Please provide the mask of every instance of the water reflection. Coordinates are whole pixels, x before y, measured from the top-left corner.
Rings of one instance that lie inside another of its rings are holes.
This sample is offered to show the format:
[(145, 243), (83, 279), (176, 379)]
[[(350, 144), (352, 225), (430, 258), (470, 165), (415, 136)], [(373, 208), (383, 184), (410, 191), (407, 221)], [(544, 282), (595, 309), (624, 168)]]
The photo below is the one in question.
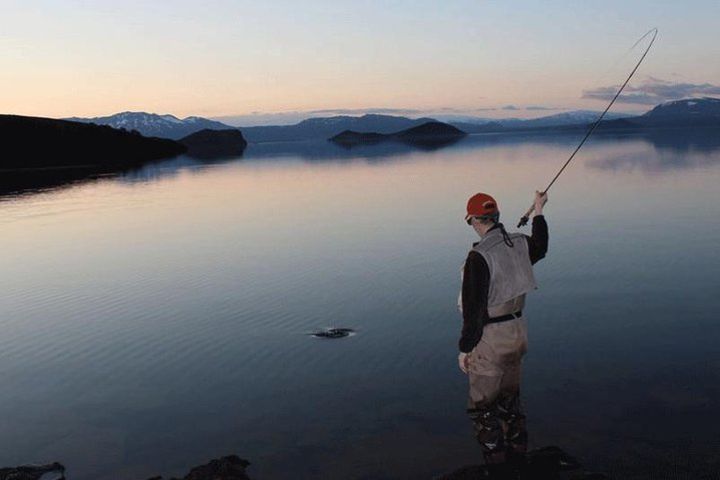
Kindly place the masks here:
[(620, 142), (641, 139), (651, 144), (660, 151), (670, 151), (677, 154), (700, 152), (705, 153), (712, 153), (720, 149), (720, 132), (717, 128), (700, 127), (676, 129), (664, 128), (642, 130), (629, 133), (620, 133), (604, 132), (596, 138), (602, 141)]
[[(183, 158), (62, 190), (1, 202), (0, 351), (0, 448), (3, 466), (59, 459), (72, 467), (75, 480), (108, 480), (182, 474), (192, 465), (234, 451), (253, 460), (251, 476), (258, 479), (377, 478), (431, 478), (483, 460), (464, 413), (468, 380), (456, 368), (458, 270), (473, 239), (461, 219), (468, 194), (491, 187), (510, 220), (527, 208), (526, 193), (545, 181), (578, 141), (576, 135), (477, 135), (438, 151), (410, 150), (384, 155), (336, 150), (317, 161), (311, 153), (295, 154), (286, 146), (250, 146), (242, 158), (210, 165)], [(717, 425), (720, 400), (717, 308), (720, 229), (710, 220), (720, 215), (716, 200), (720, 168), (678, 168), (656, 176), (601, 170), (589, 162), (614, 155), (631, 154), (650, 162), (660, 152), (651, 141), (634, 135), (618, 141), (603, 135), (594, 138), (557, 185), (547, 216), (553, 234), (549, 255), (536, 271), (541, 290), (527, 310), (530, 346), (523, 378), (531, 446), (560, 445), (589, 468), (616, 478), (647, 478), (670, 467), (696, 479), (717, 467)], [(326, 342), (306, 334), (328, 325), (351, 326), (360, 334)]]
[(651, 173), (661, 173), (676, 170), (680, 170), (700, 168), (720, 163), (717, 155), (705, 152), (701, 153), (690, 152), (682, 154), (678, 153), (659, 151), (656, 155), (650, 156), (646, 156), (624, 153), (611, 155), (607, 157), (590, 162), (589, 165), (596, 168), (604, 170), (631, 172), (636, 170)]
[[(361, 160), (371, 163), (398, 161), (411, 158), (417, 150), (432, 152), (443, 150), (470, 150), (533, 144), (549, 146), (566, 147), (569, 153), (579, 139), (578, 132), (539, 131), (531, 132), (476, 134), (441, 142), (419, 143), (387, 142), (346, 146), (327, 141), (308, 141), (250, 144), (242, 156), (213, 156), (205, 158), (184, 155), (173, 159), (150, 163), (142, 167), (115, 172), (101, 171), (86, 168), (19, 171), (7, 171), (2, 174), (3, 181), (0, 185), (0, 196), (30, 194), (113, 177), (122, 182), (146, 182), (174, 176), (182, 170), (246, 159), (257, 160), (301, 159), (308, 162), (345, 162)], [(613, 154), (590, 163), (594, 168), (623, 171), (641, 170), (653, 172), (704, 167), (718, 162), (717, 152), (720, 148), (720, 135), (713, 129), (687, 129), (672, 130), (650, 130), (638, 132), (602, 132), (595, 135), (591, 143), (602, 144), (623, 144), (642, 143), (653, 146), (656, 151), (655, 155), (627, 153)]]
[(619, 171), (632, 171), (636, 170), (652, 173), (658, 173), (679, 170), (701, 168), (720, 163), (720, 157), (716, 154), (720, 148), (720, 136), (717, 131), (710, 129), (684, 129), (680, 130), (664, 129), (655, 129), (641, 132), (631, 136), (606, 134), (599, 137), (601, 141), (622, 143), (642, 141), (654, 147), (654, 154), (621, 152), (612, 154), (588, 163), (593, 167), (606, 170)]
[(10, 171), (0, 172), (2, 179), (0, 183), (0, 199), (4, 196), (12, 196), (44, 192), (53, 189), (71, 186), (84, 182), (100, 178), (104, 175), (103, 172), (91, 169), (81, 168), (69, 168), (67, 169), (37, 169), (22, 171)]
[(88, 183), (112, 180), (121, 183), (136, 183), (156, 181), (176, 176), (183, 170), (240, 160), (241, 157), (217, 157), (202, 159), (186, 155), (167, 160), (151, 162), (139, 167), (135, 167), (114, 171), (110, 171), (92, 168), (17, 170), (3, 172), (0, 188), (0, 200), (4, 197), (15, 197), (31, 195), (37, 193), (46, 193), (57, 190), (79, 186)]

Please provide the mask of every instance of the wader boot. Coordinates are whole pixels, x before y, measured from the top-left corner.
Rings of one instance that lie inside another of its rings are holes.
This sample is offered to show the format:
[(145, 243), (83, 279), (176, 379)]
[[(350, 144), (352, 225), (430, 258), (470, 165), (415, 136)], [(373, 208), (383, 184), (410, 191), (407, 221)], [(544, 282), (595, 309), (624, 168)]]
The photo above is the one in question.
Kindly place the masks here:
[(522, 408), (520, 400), (520, 392), (518, 390), (513, 392), (503, 392), (498, 400), (498, 408), (500, 412), (500, 416), (505, 428), (506, 461), (521, 467), (525, 465), (528, 441), (528, 436), (526, 428), (526, 420)]

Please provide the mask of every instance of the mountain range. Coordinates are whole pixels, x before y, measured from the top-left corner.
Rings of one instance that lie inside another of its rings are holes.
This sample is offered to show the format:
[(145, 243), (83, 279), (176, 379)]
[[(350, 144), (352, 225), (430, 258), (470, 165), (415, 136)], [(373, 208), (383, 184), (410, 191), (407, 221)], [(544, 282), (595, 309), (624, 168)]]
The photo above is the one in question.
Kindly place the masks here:
[[(90, 118), (73, 117), (67, 120), (104, 125), (138, 132), (145, 136), (178, 139), (201, 130), (223, 130), (239, 128), (249, 143), (296, 141), (327, 139), (347, 130), (363, 133), (372, 132), (382, 134), (388, 134), (408, 129), (437, 120), (432, 118), (419, 118), (415, 119), (399, 116), (368, 114), (361, 116), (341, 116), (310, 118), (293, 125), (273, 126), (233, 127), (217, 121), (193, 116), (182, 119), (169, 114), (163, 115), (141, 112), (123, 112), (111, 116)], [(685, 99), (664, 103), (641, 115), (632, 115), (609, 112), (606, 116), (601, 128), (649, 128), (659, 126), (720, 125), (720, 99), (705, 97)], [(467, 133), (487, 133), (532, 130), (584, 128), (596, 119), (600, 112), (584, 110), (578, 110), (529, 119), (512, 118), (508, 119), (465, 118), (461, 121), (450, 120), (445, 122)]]
[(720, 99), (711, 97), (685, 99), (668, 102), (659, 105), (642, 115), (633, 117), (608, 121), (601, 124), (601, 128), (633, 128), (684, 127), (720, 127)]
[(127, 111), (108, 116), (88, 118), (74, 117), (66, 118), (65, 120), (109, 126), (130, 131), (134, 130), (147, 137), (157, 137), (178, 140), (191, 134), (203, 130), (224, 130), (236, 128), (217, 121), (195, 116), (191, 116), (181, 119), (169, 114), (162, 115), (144, 112), (131, 112)]
[(430, 118), (411, 119), (406, 117), (376, 114), (368, 114), (361, 116), (337, 116), (306, 119), (294, 125), (280, 126), (259, 126), (242, 128), (243, 133), (248, 141), (252, 143), (284, 141), (317, 140), (328, 138), (346, 130), (362, 132), (373, 132), (383, 134), (388, 134), (418, 126), (435, 120)]

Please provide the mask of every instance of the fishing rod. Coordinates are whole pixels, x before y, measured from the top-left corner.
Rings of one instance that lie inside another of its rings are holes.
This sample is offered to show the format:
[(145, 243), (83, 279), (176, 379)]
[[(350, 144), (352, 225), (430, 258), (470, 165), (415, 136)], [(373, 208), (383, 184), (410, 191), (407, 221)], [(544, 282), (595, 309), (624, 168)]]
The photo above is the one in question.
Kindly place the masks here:
[[(631, 50), (650, 34), (653, 34), (650, 42), (639, 60), (626, 79), (605, 109), (590, 127), (578, 145), (564, 164), (543, 191), (543, 196), (549, 190), (570, 163), (586, 141), (600, 123), (606, 114), (615, 102), (631, 79), (643, 61), (650, 50), (657, 36), (658, 32), (658, 28), (653, 28), (636, 41)], [(534, 209), (534, 203), (521, 218), (517, 226), (519, 228), (527, 225), (530, 216)]]

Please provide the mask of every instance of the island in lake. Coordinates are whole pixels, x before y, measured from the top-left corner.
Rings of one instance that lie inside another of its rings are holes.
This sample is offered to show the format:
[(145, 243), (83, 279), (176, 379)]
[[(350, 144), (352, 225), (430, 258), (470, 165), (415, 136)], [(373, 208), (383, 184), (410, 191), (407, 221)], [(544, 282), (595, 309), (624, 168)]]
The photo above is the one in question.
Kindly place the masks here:
[(350, 130), (346, 130), (330, 138), (329, 140), (340, 145), (350, 148), (354, 146), (374, 144), (389, 141), (401, 142), (414, 145), (421, 147), (432, 148), (443, 146), (454, 142), (467, 135), (465, 132), (449, 124), (435, 121), (429, 121), (417, 126), (393, 133), (386, 134), (374, 132), (358, 132)]
[(203, 159), (233, 157), (241, 155), (247, 146), (247, 142), (239, 129), (226, 129), (220, 130), (204, 129), (191, 134), (178, 141), (188, 149), (188, 154), (194, 157)]

